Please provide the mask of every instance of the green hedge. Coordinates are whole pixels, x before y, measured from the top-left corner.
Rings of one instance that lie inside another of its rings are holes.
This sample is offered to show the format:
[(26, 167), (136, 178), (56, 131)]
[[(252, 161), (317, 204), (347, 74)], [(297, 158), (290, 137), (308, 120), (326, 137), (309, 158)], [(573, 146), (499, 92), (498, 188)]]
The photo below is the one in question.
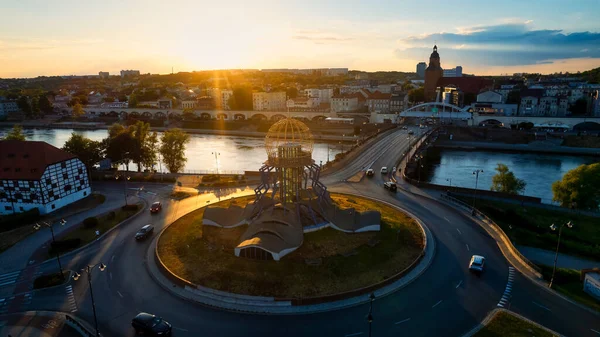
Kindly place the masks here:
[(75, 239), (56, 240), (56, 241), (51, 243), (51, 246), (49, 250), (49, 255), (52, 256), (56, 255), (57, 253), (61, 253), (69, 251), (74, 249), (80, 246), (81, 242), (81, 239), (77, 238)]
[(97, 218), (95, 217), (89, 217), (83, 220), (83, 226), (86, 228), (93, 228), (98, 226), (99, 222)]
[(67, 280), (68, 273), (64, 271), (62, 275), (58, 272), (52, 274), (42, 275), (38, 277), (34, 280), (34, 289), (38, 289), (50, 287), (55, 286), (62, 284)]

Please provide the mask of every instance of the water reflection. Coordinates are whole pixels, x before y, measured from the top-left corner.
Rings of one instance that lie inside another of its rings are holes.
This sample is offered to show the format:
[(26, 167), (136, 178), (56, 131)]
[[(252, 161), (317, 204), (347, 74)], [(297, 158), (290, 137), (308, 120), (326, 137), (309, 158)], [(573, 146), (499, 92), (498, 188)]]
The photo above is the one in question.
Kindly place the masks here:
[[(184, 170), (187, 172), (214, 171), (218, 168), (220, 172), (252, 170), (258, 170), (267, 157), (264, 147), (264, 140), (259, 138), (190, 134), (191, 139), (186, 150), (187, 163)], [(69, 129), (23, 129), (28, 140), (43, 141), (57, 147), (62, 147), (69, 138), (73, 130)], [(314, 143), (313, 158), (317, 164), (326, 162), (334, 159), (336, 154), (341, 152), (341, 144)], [(107, 130), (81, 130), (76, 132), (93, 140), (101, 140), (107, 137)], [(0, 137), (4, 136), (10, 129), (3, 127), (0, 131)], [(216, 161), (212, 152), (220, 153)], [(156, 168), (165, 170), (164, 165), (160, 165)], [(130, 165), (130, 169), (135, 169), (136, 165)], [(350, 147), (346, 145), (346, 150)]]
[(560, 180), (565, 173), (581, 165), (600, 161), (598, 158), (547, 154), (521, 153), (480, 152), (442, 150), (439, 163), (432, 165), (430, 182), (441, 185), (449, 185), (448, 179), (452, 179), (452, 185), (461, 187), (474, 188), (476, 179), (472, 172), (477, 169), (483, 169), (484, 172), (479, 174), (478, 189), (490, 189), (492, 183), (492, 178), (496, 173), (495, 169), (498, 163), (506, 164), (517, 178), (525, 180), (527, 184), (524, 194), (542, 198), (543, 203), (552, 203), (552, 193), (551, 186), (554, 181)]

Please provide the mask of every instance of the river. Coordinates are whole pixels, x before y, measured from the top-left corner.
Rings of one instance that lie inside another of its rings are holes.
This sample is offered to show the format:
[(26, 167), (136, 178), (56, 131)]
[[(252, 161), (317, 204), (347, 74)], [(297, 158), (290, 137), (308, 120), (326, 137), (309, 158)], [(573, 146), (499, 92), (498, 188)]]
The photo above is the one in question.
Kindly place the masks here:
[[(188, 173), (214, 171), (218, 168), (221, 173), (244, 171), (257, 171), (267, 159), (264, 144), (264, 139), (260, 138), (212, 135), (190, 134), (190, 141), (187, 145), (185, 153), (187, 160), (184, 171)], [(76, 132), (90, 139), (99, 141), (107, 137), (107, 130), (79, 130), (75, 131), (71, 129), (24, 129), (23, 132), (28, 140), (43, 141), (60, 148), (69, 139), (72, 132)], [(314, 143), (313, 158), (317, 164), (326, 163), (328, 159), (333, 160), (336, 154), (342, 152), (341, 144)], [(7, 128), (0, 128), (0, 136), (1, 138), (11, 129)], [(130, 169), (136, 169), (136, 165), (130, 165)], [(214, 152), (218, 154), (215, 162)], [(162, 133), (158, 131), (159, 139)], [(346, 144), (344, 150), (350, 146)], [(164, 165), (161, 170), (165, 170)]]
[(552, 183), (561, 179), (565, 173), (583, 164), (588, 164), (600, 161), (599, 158), (548, 154), (491, 152), (448, 150), (441, 150), (440, 162), (432, 164), (429, 178), (429, 182), (440, 185), (450, 185), (449, 178), (453, 186), (475, 188), (476, 176), (472, 172), (478, 169), (483, 170), (478, 179), (477, 188), (489, 190), (492, 184), (492, 177), (497, 173), (495, 169), (498, 163), (506, 164), (518, 179), (523, 179), (527, 184), (523, 195), (533, 196), (541, 198), (543, 203), (552, 203)]

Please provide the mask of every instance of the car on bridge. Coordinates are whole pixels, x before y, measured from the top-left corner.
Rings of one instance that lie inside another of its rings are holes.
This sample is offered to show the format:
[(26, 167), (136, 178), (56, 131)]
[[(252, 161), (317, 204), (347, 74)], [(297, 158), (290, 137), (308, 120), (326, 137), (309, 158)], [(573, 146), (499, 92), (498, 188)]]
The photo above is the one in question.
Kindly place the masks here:
[(388, 172), (388, 170), (386, 166), (385, 166), (381, 168), (380, 173), (383, 174), (387, 174)]
[(162, 210), (162, 206), (161, 202), (157, 201), (152, 204), (150, 210), (151, 213), (156, 213)]
[(370, 168), (370, 170), (369, 168), (366, 172), (366, 176), (370, 177), (374, 175), (374, 170)]
[(384, 188), (389, 190), (395, 192), (397, 191), (397, 187), (396, 183), (389, 181), (391, 182), (385, 182), (384, 184)]

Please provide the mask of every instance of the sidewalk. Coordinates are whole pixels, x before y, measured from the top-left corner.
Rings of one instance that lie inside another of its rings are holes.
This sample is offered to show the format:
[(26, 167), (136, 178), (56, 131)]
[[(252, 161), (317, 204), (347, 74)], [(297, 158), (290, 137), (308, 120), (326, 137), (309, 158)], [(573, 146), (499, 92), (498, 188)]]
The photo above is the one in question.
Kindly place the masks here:
[(69, 315), (59, 312), (37, 311), (27, 311), (29, 312), (0, 315), (0, 336), (11, 336), (15, 337), (19, 336), (40, 337), (87, 337), (95, 335), (90, 328), (88, 323)]
[[(519, 251), (529, 260), (537, 264), (552, 266), (554, 264), (555, 252), (538, 248), (523, 246), (516, 246)], [(595, 261), (559, 253), (557, 263), (557, 267), (560, 268), (576, 269), (577, 270), (595, 268), (600, 268), (600, 261)]]

